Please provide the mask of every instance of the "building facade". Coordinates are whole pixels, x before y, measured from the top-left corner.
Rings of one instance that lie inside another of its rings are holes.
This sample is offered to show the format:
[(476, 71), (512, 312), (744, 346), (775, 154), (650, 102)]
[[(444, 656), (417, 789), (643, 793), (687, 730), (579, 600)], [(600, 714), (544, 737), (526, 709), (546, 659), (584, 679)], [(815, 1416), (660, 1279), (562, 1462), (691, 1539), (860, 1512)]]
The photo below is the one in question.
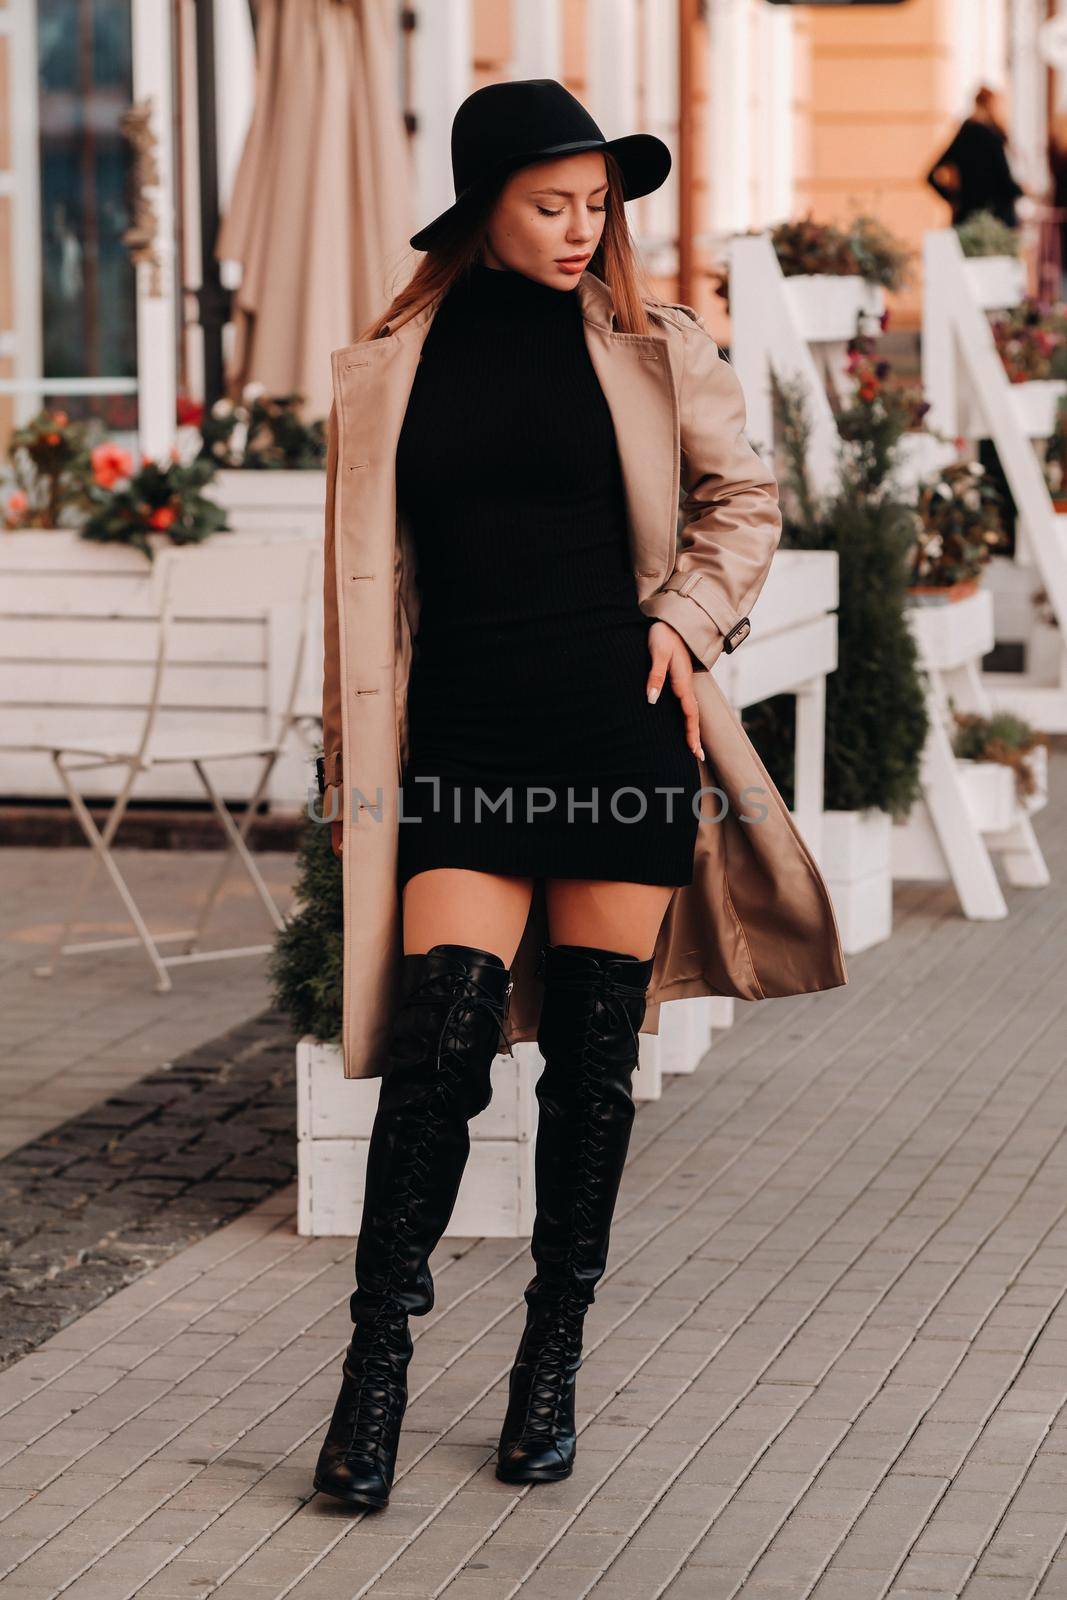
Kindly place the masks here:
[[(714, 278), (728, 236), (806, 212), (831, 221), (869, 210), (916, 247), (925, 229), (945, 223), (945, 207), (924, 183), (925, 174), (984, 80), (1008, 90), (1015, 167), (1030, 193), (1043, 192), (1048, 118), (1063, 99), (1063, 76), (1046, 33), (1067, 0), (905, 0), (899, 4), (825, 7), (746, 0), (364, 0), (392, 10), (397, 31), (398, 122), (413, 151), (413, 219), (433, 216), (452, 199), (448, 133), (455, 106), (472, 88), (503, 77), (556, 76), (584, 100), (609, 137), (641, 127), (662, 135), (676, 152), (675, 170), (664, 188), (632, 205), (632, 218), (651, 272), (661, 289), (698, 305), (722, 338), (727, 336)], [(0, 430), (4, 434), (46, 402), (103, 416), (112, 432), (138, 435), (144, 448), (161, 448), (172, 430), (177, 394), (201, 395), (204, 372), (199, 327), (203, 229), (204, 128), (211, 125), (219, 206), (224, 208), (252, 111), (255, 36), (246, 0), (195, 0), (0, 0)], [(204, 11), (211, 13), (217, 72), (207, 124), (198, 73), (204, 60)], [(897, 317), (917, 322), (917, 289), (898, 297)]]

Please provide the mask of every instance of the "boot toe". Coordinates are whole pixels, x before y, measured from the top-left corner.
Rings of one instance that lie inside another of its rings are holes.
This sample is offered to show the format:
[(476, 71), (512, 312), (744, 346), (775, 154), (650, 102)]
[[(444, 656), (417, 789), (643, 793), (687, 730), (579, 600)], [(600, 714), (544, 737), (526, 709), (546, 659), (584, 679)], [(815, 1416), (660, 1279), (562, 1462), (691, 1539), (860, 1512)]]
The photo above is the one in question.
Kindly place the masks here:
[(380, 1465), (367, 1456), (324, 1456), (319, 1461), (313, 1481), (315, 1489), (364, 1509), (382, 1509), (387, 1505), (391, 1488)]
[(504, 1482), (551, 1481), (568, 1476), (573, 1468), (574, 1452), (558, 1442), (520, 1440), (499, 1450), (496, 1477)]

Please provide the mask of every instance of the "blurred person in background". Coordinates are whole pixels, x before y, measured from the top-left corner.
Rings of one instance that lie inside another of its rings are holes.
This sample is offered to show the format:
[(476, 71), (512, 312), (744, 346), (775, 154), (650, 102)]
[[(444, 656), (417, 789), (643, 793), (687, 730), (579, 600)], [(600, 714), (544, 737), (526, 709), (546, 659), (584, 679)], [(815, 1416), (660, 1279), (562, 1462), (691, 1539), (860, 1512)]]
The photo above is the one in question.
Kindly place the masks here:
[(1062, 298), (1067, 287), (1064, 282), (1063, 273), (1064, 264), (1067, 260), (1067, 110), (1061, 110), (1053, 117), (1050, 128), (1048, 147), (1050, 186), (1048, 201), (1048, 239), (1043, 239), (1044, 253), (1051, 257), (1055, 251), (1055, 265), (1059, 269), (1055, 281), (1058, 294)]
[(1013, 174), (1009, 160), (1006, 110), (1001, 92), (983, 85), (976, 93), (972, 111), (962, 122), (951, 142), (934, 163), (927, 175), (927, 182), (952, 206), (952, 226), (958, 225), (976, 212), (990, 211), (1010, 228), (1017, 228), (1016, 201), (1025, 192)]

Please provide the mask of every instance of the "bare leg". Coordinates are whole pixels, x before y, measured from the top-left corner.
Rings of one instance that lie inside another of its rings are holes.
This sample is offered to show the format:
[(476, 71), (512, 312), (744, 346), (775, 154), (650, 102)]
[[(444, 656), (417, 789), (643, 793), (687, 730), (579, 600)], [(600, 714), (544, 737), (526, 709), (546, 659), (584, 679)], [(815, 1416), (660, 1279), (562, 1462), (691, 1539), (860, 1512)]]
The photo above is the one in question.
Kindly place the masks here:
[(423, 953), (439, 942), (468, 944), (499, 955), (507, 967), (514, 959), (529, 913), (533, 879), (452, 868), (437, 868), (416, 873), (404, 886), (403, 903), (404, 953)]
[(579, 944), (605, 948), (646, 959), (653, 954), (659, 930), (674, 893), (674, 887), (602, 880), (553, 879), (546, 882), (546, 901), (551, 941), (556, 944)]

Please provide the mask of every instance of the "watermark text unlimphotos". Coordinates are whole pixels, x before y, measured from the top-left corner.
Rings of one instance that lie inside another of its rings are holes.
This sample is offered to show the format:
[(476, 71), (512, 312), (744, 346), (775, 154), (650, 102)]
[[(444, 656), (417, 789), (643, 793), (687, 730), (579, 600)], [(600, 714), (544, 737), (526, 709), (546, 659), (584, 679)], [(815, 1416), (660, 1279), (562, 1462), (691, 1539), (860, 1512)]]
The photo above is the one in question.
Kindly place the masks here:
[[(514, 824), (530, 824), (549, 815), (568, 825), (611, 820), (625, 825), (639, 823), (650, 814), (648, 791), (629, 784), (609, 789), (582, 786), (504, 785), (490, 792), (478, 785), (451, 788), (451, 806), (444, 806), (439, 777), (416, 777), (412, 782), (431, 786), (430, 804), (434, 814), (446, 812), (450, 821), (460, 824), (502, 820)], [(656, 785), (653, 790), (655, 813), (668, 825), (684, 812), (686, 804), (701, 825), (720, 823), (730, 810), (729, 797), (722, 788), (709, 784), (693, 792), (681, 786)], [(357, 786), (350, 795), (350, 820), (361, 814), (378, 823), (419, 824), (425, 815), (405, 813), (403, 788), (396, 788), (392, 810), (387, 810), (380, 784), (371, 799)], [(307, 817), (320, 824), (342, 820), (341, 797), (336, 787), (320, 797), (316, 786), (307, 790)], [(751, 825), (766, 821), (770, 808), (760, 797), (769, 793), (763, 786), (751, 785), (739, 792), (745, 810), (737, 813), (738, 820)]]

